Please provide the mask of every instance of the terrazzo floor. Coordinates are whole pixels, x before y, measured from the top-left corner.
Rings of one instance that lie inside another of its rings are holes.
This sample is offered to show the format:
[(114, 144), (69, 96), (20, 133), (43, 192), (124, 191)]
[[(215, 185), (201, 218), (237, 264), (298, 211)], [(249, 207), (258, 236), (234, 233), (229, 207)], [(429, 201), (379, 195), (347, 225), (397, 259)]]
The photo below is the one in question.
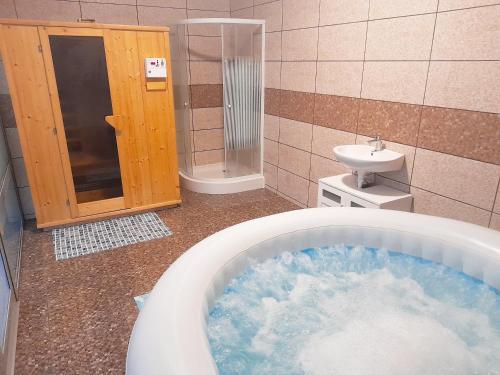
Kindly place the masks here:
[(51, 233), (38, 231), (31, 227), (25, 229), (20, 282), (20, 311), (16, 360), (16, 375), (33, 374), (94, 374), (124, 374), (126, 353), (130, 333), (138, 313), (133, 297), (148, 292), (170, 264), (190, 247), (209, 235), (229, 226), (251, 219), (276, 213), (297, 209), (295, 205), (267, 190), (262, 189), (249, 192), (220, 196), (212, 196), (183, 191), (181, 207), (158, 211), (159, 216), (173, 232), (171, 236), (100, 253), (56, 262), (53, 250)]

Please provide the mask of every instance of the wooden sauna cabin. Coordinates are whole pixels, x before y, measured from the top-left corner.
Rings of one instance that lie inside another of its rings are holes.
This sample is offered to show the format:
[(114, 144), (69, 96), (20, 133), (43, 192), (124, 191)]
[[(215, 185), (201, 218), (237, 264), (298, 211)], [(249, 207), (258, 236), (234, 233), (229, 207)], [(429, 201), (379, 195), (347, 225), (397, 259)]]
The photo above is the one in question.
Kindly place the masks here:
[(35, 210), (38, 228), (44, 228), (126, 214), (179, 204), (180, 198), (175, 137), (175, 128), (168, 28), (95, 24), (13, 20), (0, 20), (0, 44)]

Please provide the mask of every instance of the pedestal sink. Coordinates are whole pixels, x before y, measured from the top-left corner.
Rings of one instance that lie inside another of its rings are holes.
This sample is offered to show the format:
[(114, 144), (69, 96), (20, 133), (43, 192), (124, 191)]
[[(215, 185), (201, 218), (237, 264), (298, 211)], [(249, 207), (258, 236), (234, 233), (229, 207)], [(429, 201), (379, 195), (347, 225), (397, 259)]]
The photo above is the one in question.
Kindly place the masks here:
[(341, 145), (334, 147), (334, 154), (337, 160), (358, 173), (358, 187), (364, 187), (369, 176), (370, 176), (377, 172), (386, 172), (399, 170), (403, 165), (405, 155), (387, 149), (377, 150), (372, 146), (366, 145)]

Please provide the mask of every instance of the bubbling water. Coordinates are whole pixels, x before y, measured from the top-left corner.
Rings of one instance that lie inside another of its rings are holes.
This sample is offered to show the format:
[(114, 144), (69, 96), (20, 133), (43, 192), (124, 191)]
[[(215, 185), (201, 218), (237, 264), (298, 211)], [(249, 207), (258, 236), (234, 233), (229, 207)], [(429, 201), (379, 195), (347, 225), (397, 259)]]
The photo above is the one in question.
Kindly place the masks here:
[(323, 375), (342, 374), (500, 374), (500, 292), (461, 273), (439, 264), (403, 254), (382, 250), (336, 246), (289, 253), (250, 266), (238, 277), (232, 280), (209, 314), (208, 335), (212, 353), (221, 374)]

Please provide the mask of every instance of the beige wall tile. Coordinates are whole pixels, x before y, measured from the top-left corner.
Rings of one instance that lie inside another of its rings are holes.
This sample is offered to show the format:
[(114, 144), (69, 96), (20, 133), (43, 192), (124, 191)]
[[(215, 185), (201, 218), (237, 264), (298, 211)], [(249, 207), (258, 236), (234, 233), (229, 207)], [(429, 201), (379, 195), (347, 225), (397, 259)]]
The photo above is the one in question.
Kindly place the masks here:
[(137, 24), (137, 10), (135, 6), (127, 5), (106, 4), (88, 3), (81, 3), (82, 18), (94, 19), (99, 23), (132, 24)]
[(282, 44), (282, 60), (287, 61), (317, 60), (318, 28), (309, 28), (311, 29), (306, 29), (283, 31)]
[[(132, 5), (136, 5), (136, 1), (134, 0), (80, 0), (80, 2), (102, 3), (123, 4)], [(69, 1), (74, 1), (72, 0), (71, 0)]]
[(163, 26), (168, 25), (183, 19), (187, 18), (187, 14), (186, 9), (162, 8), (153, 7), (137, 6), (139, 21), (139, 25), (146, 25)]
[(276, 31), (280, 31), (282, 27), (282, 0), (272, 2), (260, 5), (254, 7), (254, 19), (264, 19), (266, 22), (266, 32)]
[(264, 139), (264, 161), (266, 162), (277, 166), (278, 164), (278, 142), (273, 141), (268, 139)]
[(218, 150), (211, 150), (207, 151), (195, 152), (195, 164), (198, 165), (202, 165), (220, 163), (224, 161), (224, 152), (223, 148)]
[(249, 8), (240, 9), (235, 11), (231, 11), (231, 17), (234, 18), (253, 19), (254, 15), (254, 8), (252, 7), (247, 7)]
[(318, 56), (318, 60), (328, 60), (332, 61), (339, 60), (363, 60), (364, 56), (366, 32), (367, 22), (361, 22), (359, 23), (320, 27), (319, 30)]
[(33, 205), (31, 190), (29, 187), (24, 187), (26, 188), (21, 188), (18, 190), (19, 192), (20, 199), (23, 213), (25, 217), (33, 217), (35, 213), (35, 211)]
[(425, 99), (425, 104), (430, 105), (471, 110), (500, 113), (500, 91), (498, 88), (498, 77), (500, 77), (500, 61), (483, 61), (479, 62), (469, 61), (431, 61)]
[(219, 37), (190, 36), (189, 39), (189, 44), (190, 60), (220, 60), (222, 52), (221, 47), (221, 42)]
[(194, 146), (195, 151), (204, 151), (209, 150), (220, 149), (224, 147), (224, 136), (223, 129), (212, 129), (210, 130), (204, 130), (194, 131)]
[[(137, 5), (141, 5), (156, 6), (161, 7), (182, 8), (186, 8), (186, 0), (137, 0)], [(102, 2), (113, 2), (110, 0), (99, 0)], [(135, 0), (126, 0), (132, 2), (135, 4)], [(94, 0), (88, 0), (91, 2)]]
[(500, 50), (499, 46), (500, 34), (500, 28), (499, 24), (500, 16), (500, 4), (499, 6), (468, 9), (458, 11), (441, 13), (437, 15), (436, 27), (433, 45), (432, 59), (441, 60), (500, 60)]
[[(221, 36), (221, 28), (219, 24), (191, 24), (193, 25), (188, 25), (189, 35), (214, 36)], [(217, 11), (209, 10), (200, 10), (188, 9), (187, 12), (188, 18), (230, 18), (230, 12)]]
[(266, 62), (265, 67), (265, 87), (269, 88), (273, 88), (280, 89), (281, 87), (281, 62), (275, 61), (271, 62)]
[(282, 193), (304, 205), (307, 205), (308, 197), (309, 181), (284, 170), (278, 167), (278, 191)]
[(255, 4), (253, 4), (253, 0), (230, 0), (230, 7), (231, 11), (236, 10), (237, 10), (244, 8), (251, 7)]
[(316, 86), (316, 92), (322, 94), (356, 97), (360, 97), (362, 73), (363, 69), (363, 62), (324, 62), (320, 61), (317, 63)]
[[(403, 166), (400, 171), (396, 171), (381, 173), (380, 175), (387, 178), (409, 185), (412, 174), (413, 165), (416, 149), (415, 147), (393, 142), (385, 141), (384, 139), (384, 144), (387, 149), (400, 153), (405, 155), (405, 161)], [(357, 144), (366, 144), (369, 137), (358, 135), (356, 141)]]
[(406, 61), (396, 62), (365, 62), (361, 98), (400, 102), (414, 104), (422, 104), (428, 66), (428, 62), (410, 62)]
[(285, 118), (280, 118), (279, 139), (280, 143), (295, 147), (307, 151), (311, 152), (312, 130), (312, 125), (310, 124), (287, 119)]
[(264, 137), (269, 139), (271, 140), (278, 141), (279, 137), (279, 124), (280, 118), (276, 116), (265, 114), (264, 117)]
[(309, 188), (309, 192), (308, 207), (312, 208), (317, 207), (318, 189), (318, 184), (311, 182), (310, 183)]
[(282, 49), (281, 32), (273, 32), (271, 33), (266, 33), (266, 38), (265, 43), (266, 41), (266, 61), (281, 61)]
[(361, 21), (368, 19), (369, 0), (359, 0), (355, 1), (349, 0), (322, 0), (320, 6), (320, 25), (328, 25), (342, 23)]
[(410, 185), (405, 184), (388, 178), (386, 178), (378, 174), (375, 176), (377, 180), (375, 180), (377, 184), (381, 184), (392, 188), (398, 190), (402, 191), (406, 193), (410, 193)]
[(311, 158), (310, 181), (317, 183), (320, 178), (332, 176), (346, 173), (350, 173), (350, 170), (342, 164), (336, 161), (313, 154), (312, 154)]
[[(19, 19), (36, 19), (49, 20), (70, 21), (75, 22), (81, 17), (80, 12), (80, 6), (78, 2), (64, 2), (52, 0), (39, 0), (35, 1), (29, 0), (16, 0), (15, 3), (17, 14)], [(88, 16), (82, 15), (85, 19)], [(89, 17), (94, 19), (94, 16)]]
[(213, 10), (226, 11), (230, 11), (230, 0), (209, 0), (211, 1), (203, 0), (187, 0), (187, 8), (190, 9)]
[(17, 187), (25, 187), (29, 186), (29, 184), (25, 166), (23, 158), (14, 158), (16, 159), (12, 159), (13, 169), (16, 181)]
[(12, 158), (23, 157), (18, 130), (17, 128), (5, 128), (5, 132), (10, 152), (10, 155)]
[(439, 0), (439, 11), (443, 11), (455, 9), (459, 9), (487, 5), (498, 4), (498, 0)]
[(319, 20), (319, 6), (320, 0), (310, 0), (306, 1), (302, 0), (283, 0), (283, 30), (290, 29), (304, 28), (318, 26)]
[(310, 153), (305, 151), (294, 148), (280, 143), (279, 146), (279, 167), (293, 173), (305, 178), (309, 178), (309, 173), (311, 165), (310, 162)]
[(434, 13), (429, 15), (425, 15), (405, 17), (371, 21), (368, 24), (368, 29), (365, 58), (368, 60), (424, 60), (429, 59), (430, 55), (434, 27), (435, 17)]
[(191, 79), (190, 84), (222, 84), (222, 66), (220, 62), (204, 61), (191, 61), (189, 64), (190, 75)]
[(281, 89), (288, 90), (314, 93), (315, 89), (316, 62), (283, 62), (281, 72)]
[(493, 213), (491, 217), (491, 220), (489, 226), (490, 228), (495, 230), (500, 231), (500, 215), (498, 214)]
[(17, 18), (16, 11), (14, 4), (14, 0), (0, 0), (0, 18)]
[(419, 14), (433, 12), (437, 11), (438, 0), (394, 0), (390, 1), (384, 0), (370, 0), (370, 19), (384, 18)]
[(414, 212), (424, 214), (464, 221), (488, 227), (490, 212), (438, 195), (411, 186), (411, 193), (414, 198)]
[(193, 109), (193, 126), (195, 130), (223, 128), (223, 109), (220, 107), (213, 107), (211, 108), (201, 108)]
[(333, 149), (335, 146), (349, 144), (355, 144), (356, 134), (320, 126), (314, 125), (313, 130), (312, 151), (313, 153), (333, 160), (334, 158)]
[(431, 151), (422, 149), (417, 149), (416, 154), (411, 185), (417, 187), (488, 210), (492, 210), (496, 193), (498, 181), (500, 177), (500, 166)]
[(264, 167), (263, 167), (265, 182), (265, 184), (275, 189), (277, 188), (277, 167), (271, 164), (264, 162)]
[(495, 212), (499, 214), (500, 214), (500, 183), (497, 190), (497, 191), (495, 204), (493, 210)]

